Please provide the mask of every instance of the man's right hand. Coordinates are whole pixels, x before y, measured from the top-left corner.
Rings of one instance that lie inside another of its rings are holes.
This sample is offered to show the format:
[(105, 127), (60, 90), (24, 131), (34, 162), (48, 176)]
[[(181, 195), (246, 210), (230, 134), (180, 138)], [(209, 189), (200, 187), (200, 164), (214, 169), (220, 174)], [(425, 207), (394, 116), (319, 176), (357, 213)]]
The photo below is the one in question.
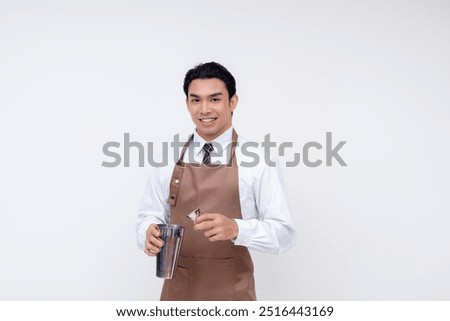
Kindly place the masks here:
[(145, 249), (144, 251), (147, 255), (151, 256), (155, 256), (160, 252), (163, 245), (164, 245), (163, 241), (159, 238), (160, 234), (159, 230), (158, 229), (157, 224), (151, 224), (147, 230), (146, 233)]

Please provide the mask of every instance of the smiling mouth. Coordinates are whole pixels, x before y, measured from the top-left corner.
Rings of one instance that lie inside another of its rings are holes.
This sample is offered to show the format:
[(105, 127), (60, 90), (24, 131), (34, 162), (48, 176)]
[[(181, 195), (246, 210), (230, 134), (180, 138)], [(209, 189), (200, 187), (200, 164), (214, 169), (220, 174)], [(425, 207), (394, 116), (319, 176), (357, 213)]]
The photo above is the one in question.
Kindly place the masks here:
[(204, 117), (206, 118), (202, 118), (198, 119), (201, 121), (199, 122), (205, 123), (209, 123), (217, 119), (217, 117)]

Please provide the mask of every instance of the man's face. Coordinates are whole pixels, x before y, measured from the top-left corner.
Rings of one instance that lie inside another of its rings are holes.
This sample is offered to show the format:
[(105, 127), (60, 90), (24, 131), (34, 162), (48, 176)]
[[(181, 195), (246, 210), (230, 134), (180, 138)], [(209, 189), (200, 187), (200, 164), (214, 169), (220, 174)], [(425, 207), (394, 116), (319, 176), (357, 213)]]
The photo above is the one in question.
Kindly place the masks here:
[(188, 96), (186, 100), (188, 110), (196, 127), (197, 132), (205, 141), (210, 141), (219, 136), (231, 126), (231, 113), (237, 105), (238, 97), (235, 95), (229, 99), (227, 90), (224, 82), (216, 78), (209, 79), (195, 79), (189, 84), (188, 91)]

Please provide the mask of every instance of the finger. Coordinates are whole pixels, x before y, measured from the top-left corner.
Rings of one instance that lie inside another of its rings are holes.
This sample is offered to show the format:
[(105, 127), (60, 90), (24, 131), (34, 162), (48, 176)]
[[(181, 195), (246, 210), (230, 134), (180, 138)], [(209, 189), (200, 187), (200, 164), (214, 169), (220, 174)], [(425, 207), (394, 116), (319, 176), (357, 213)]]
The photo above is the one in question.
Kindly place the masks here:
[(148, 238), (147, 238), (146, 242), (146, 246), (150, 247), (151, 246), (158, 247), (156, 248), (161, 248), (163, 246), (163, 242), (160, 240), (156, 238), (152, 237)]
[(146, 246), (146, 250), (150, 253), (154, 254), (154, 255), (158, 254), (161, 250), (160, 248), (155, 246), (151, 244), (147, 244)]
[(150, 250), (147, 248), (146, 247), (144, 251), (147, 255), (151, 256), (155, 256), (158, 254), (154, 252), (155, 251)]
[(204, 236), (208, 238), (209, 238), (213, 236), (218, 234), (219, 232), (220, 231), (216, 228), (211, 228), (213, 229), (210, 229), (204, 232)]
[(164, 245), (164, 241), (161, 240), (161, 239), (154, 237), (150, 239), (151, 243), (156, 246), (160, 248)]
[(152, 224), (148, 229), (147, 231), (147, 235), (151, 235), (157, 238), (160, 236), (160, 232), (156, 224)]
[(199, 231), (209, 230), (215, 226), (215, 224), (211, 221), (207, 221), (203, 222), (194, 224), (194, 230)]
[(164, 242), (162, 240), (154, 238), (151, 238), (146, 240), (146, 247), (153, 250), (157, 249), (159, 250), (164, 244)]
[(151, 250), (146, 249), (144, 251), (147, 255), (151, 257), (154, 257), (158, 254), (150, 251)]
[(217, 216), (217, 214), (213, 213), (204, 213), (201, 215), (197, 216), (195, 220), (195, 224), (197, 224), (206, 221), (214, 220)]
[(211, 242), (221, 241), (224, 240), (220, 235), (216, 234), (212, 236), (207, 239)]
[(158, 225), (155, 224), (153, 235), (158, 238), (160, 237), (161, 233), (160, 229), (159, 229)]

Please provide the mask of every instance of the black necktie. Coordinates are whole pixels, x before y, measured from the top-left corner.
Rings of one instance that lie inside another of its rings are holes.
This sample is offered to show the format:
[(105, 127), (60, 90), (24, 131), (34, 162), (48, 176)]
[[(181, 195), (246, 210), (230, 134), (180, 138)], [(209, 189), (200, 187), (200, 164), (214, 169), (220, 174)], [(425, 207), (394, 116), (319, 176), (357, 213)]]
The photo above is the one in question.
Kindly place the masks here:
[(205, 143), (203, 147), (204, 154), (202, 163), (208, 165), (212, 164), (211, 163), (211, 158), (210, 154), (213, 150), (213, 147), (211, 143)]

